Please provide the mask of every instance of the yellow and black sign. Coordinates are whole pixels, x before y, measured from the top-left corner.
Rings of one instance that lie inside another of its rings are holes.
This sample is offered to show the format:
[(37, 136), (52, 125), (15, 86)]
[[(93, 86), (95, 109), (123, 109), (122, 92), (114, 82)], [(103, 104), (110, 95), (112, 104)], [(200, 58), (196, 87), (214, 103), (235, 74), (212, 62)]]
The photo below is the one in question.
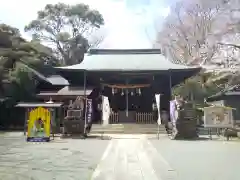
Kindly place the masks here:
[(39, 107), (34, 109), (29, 113), (28, 128), (27, 141), (36, 142), (48, 142), (50, 139), (50, 129), (51, 113), (48, 109), (41, 107)]

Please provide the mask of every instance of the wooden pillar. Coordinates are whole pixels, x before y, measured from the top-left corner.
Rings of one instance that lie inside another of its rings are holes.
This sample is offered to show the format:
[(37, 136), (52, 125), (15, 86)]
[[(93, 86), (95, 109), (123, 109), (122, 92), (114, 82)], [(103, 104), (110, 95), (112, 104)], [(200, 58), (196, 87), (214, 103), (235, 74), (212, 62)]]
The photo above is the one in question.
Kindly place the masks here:
[(62, 121), (61, 123), (63, 117), (61, 116), (63, 115), (62, 110), (63, 110), (62, 107), (60, 107), (57, 112), (59, 118), (58, 127), (60, 134), (61, 132), (61, 125)]
[(84, 110), (85, 108), (84, 117), (84, 135), (86, 135), (87, 121), (87, 98), (86, 91), (87, 81), (86, 83), (87, 79), (86, 80), (87, 76), (86, 71), (84, 71), (84, 92), (85, 104), (84, 108), (85, 106)]
[(170, 91), (169, 89), (170, 93), (170, 96), (169, 94), (170, 98), (169, 101), (170, 99), (169, 104), (169, 112), (168, 113), (170, 122), (171, 120), (171, 116), (170, 107), (170, 103), (172, 100), (172, 74), (170, 70), (169, 77), (169, 85)]
[[(129, 111), (128, 113), (129, 106), (129, 102), (128, 95), (129, 91), (127, 87), (126, 89), (126, 117), (128, 117)], [(126, 80), (126, 85), (128, 85), (128, 80)]]
[(52, 136), (54, 140), (55, 129), (56, 127), (56, 114), (55, 110), (57, 109), (52, 108), (50, 109), (51, 115), (51, 126)]
[(24, 135), (26, 135), (26, 131), (28, 122), (29, 110), (29, 108), (26, 108), (25, 112), (25, 116), (24, 127)]

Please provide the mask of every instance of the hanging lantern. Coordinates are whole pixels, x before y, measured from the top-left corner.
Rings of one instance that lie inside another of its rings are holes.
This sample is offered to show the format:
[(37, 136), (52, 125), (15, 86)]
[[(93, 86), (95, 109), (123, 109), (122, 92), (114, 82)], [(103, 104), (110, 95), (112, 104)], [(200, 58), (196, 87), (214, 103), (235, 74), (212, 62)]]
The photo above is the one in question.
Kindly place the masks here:
[(125, 95), (124, 94), (124, 90), (122, 88), (121, 96)]
[(134, 94), (133, 89), (131, 92), (131, 96), (135, 95)]
[(51, 96), (50, 99), (50, 100), (45, 103), (51, 104), (54, 103), (52, 100)]
[(112, 88), (112, 92), (113, 96), (115, 92), (114, 89), (115, 88)]
[(141, 95), (141, 89), (139, 87), (138, 92), (138, 94)]
[(100, 102), (98, 105), (98, 109), (99, 111), (102, 110), (102, 104)]
[(152, 109), (153, 111), (157, 109), (157, 107), (156, 103), (153, 103), (152, 105)]

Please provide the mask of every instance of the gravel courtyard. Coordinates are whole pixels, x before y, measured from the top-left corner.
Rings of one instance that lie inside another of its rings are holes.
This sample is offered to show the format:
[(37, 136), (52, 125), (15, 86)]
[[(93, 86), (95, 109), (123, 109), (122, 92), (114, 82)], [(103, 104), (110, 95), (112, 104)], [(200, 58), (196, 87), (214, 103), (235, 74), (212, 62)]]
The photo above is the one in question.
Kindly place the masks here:
[[(48, 143), (26, 143), (24, 137), (14, 133), (9, 135), (0, 134), (0, 180), (69, 180), (106, 180), (107, 177), (113, 180), (119, 179), (124, 180), (128, 180), (132, 179), (139, 180), (166, 180), (170, 178), (172, 180), (239, 180), (240, 176), (239, 166), (240, 158), (239, 154), (240, 150), (240, 141), (207, 140), (187, 141), (179, 141), (171, 140), (165, 136), (161, 136), (157, 141), (156, 136), (132, 135), (113, 135), (113, 140), (85, 139), (87, 140), (77, 139), (58, 139)], [(105, 158), (102, 157), (105, 153)]]
[(77, 139), (60, 139), (53, 142), (47, 143), (29, 143), (25, 142), (24, 137), (16, 135), (11, 135), (5, 136), (1, 134), (0, 137), (0, 180), (29, 180), (27, 179), (36, 180), (86, 180), (90, 179), (94, 170), (99, 162), (104, 151), (109, 141), (107, 140), (89, 139), (85, 140)]
[(151, 140), (151, 142), (157, 150), (159, 155), (163, 158), (167, 165), (173, 169), (177, 175), (177, 180), (239, 180), (240, 178), (239, 164), (240, 160), (240, 141), (238, 140), (226, 141), (217, 139), (213, 140), (209, 140), (207, 139), (203, 140), (191, 141), (178, 141), (170, 140), (167, 138), (163, 138), (159, 140)]

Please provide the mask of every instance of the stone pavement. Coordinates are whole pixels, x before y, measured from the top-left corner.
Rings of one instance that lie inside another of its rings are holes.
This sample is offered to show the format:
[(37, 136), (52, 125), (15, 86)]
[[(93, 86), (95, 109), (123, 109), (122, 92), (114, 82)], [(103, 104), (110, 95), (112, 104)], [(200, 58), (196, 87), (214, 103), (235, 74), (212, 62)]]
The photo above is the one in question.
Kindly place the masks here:
[[(175, 172), (164, 159), (156, 150), (153, 146), (144, 135), (121, 135), (119, 139), (115, 137), (110, 143), (107, 148), (100, 163), (96, 169), (92, 177), (92, 180), (133, 180), (131, 179), (140, 180), (159, 180), (163, 178), (174, 179), (177, 177)], [(155, 173), (157, 169), (158, 173)]]

